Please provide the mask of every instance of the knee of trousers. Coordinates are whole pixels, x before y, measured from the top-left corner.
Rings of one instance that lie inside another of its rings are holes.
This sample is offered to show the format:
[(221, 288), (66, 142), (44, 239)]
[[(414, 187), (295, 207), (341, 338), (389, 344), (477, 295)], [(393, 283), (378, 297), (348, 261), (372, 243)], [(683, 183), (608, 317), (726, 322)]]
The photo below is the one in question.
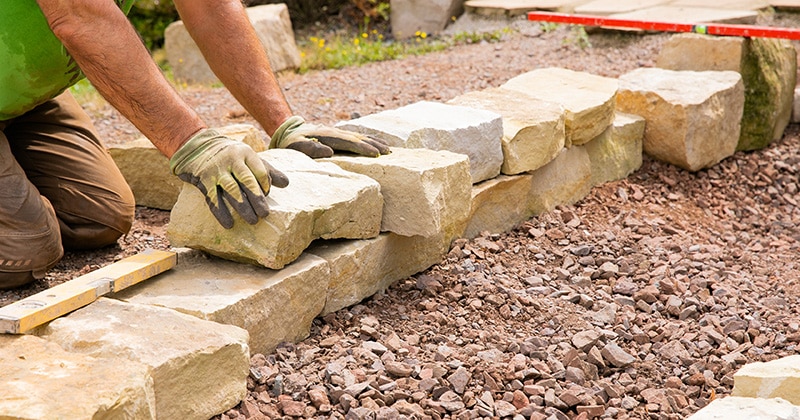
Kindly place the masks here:
[(55, 266), (62, 257), (64, 253), (60, 235), (59, 224), (52, 208), (46, 199), (42, 199), (47, 211), (40, 222), (35, 224), (25, 224), (28, 230), (21, 229), (13, 232), (4, 231), (0, 238), (0, 289), (16, 287), (37, 279), (43, 278), (48, 270)]
[(102, 213), (96, 213), (90, 217), (72, 214), (59, 214), (59, 221), (61, 228), (61, 237), (64, 248), (73, 250), (94, 249), (103, 247), (113, 244), (123, 235), (130, 231), (135, 215), (135, 205), (131, 196), (130, 200), (117, 201), (104, 207)]

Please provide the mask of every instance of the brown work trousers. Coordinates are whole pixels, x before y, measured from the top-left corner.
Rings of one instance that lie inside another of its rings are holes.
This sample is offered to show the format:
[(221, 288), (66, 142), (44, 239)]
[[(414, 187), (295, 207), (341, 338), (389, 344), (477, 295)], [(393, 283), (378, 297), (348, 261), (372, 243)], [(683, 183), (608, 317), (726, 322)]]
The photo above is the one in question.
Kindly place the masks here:
[(66, 92), (19, 117), (0, 122), (0, 288), (15, 287), (40, 278), (62, 258), (64, 249), (88, 249), (102, 247), (113, 243), (130, 229), (134, 216), (135, 206), (132, 192), (100, 140), (90, 119), (70, 93)]

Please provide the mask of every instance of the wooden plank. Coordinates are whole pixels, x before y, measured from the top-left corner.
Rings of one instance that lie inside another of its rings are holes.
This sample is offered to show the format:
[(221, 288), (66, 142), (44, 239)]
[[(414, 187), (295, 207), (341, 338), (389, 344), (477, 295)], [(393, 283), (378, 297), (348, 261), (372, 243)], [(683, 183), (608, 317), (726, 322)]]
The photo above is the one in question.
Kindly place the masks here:
[(21, 334), (52, 320), (94, 302), (98, 297), (126, 288), (170, 269), (176, 265), (177, 259), (176, 254), (172, 252), (153, 250), (148, 250), (142, 253), (129, 257), (87, 274), (48, 289), (0, 308), (0, 333)]

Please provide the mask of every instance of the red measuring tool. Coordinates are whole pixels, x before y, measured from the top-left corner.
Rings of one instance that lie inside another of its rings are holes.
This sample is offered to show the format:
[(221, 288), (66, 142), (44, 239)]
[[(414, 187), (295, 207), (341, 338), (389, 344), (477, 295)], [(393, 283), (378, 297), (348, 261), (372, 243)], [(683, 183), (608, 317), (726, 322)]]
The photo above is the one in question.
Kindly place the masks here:
[(598, 26), (630, 28), (652, 31), (677, 32), (688, 32), (713, 35), (748, 37), (777, 38), (796, 40), (800, 40), (800, 29), (789, 28), (763, 27), (747, 25), (702, 23), (693, 24), (613, 18), (602, 16), (581, 15), (547, 12), (528, 12), (527, 17), (529, 21), (539, 21), (590, 26)]

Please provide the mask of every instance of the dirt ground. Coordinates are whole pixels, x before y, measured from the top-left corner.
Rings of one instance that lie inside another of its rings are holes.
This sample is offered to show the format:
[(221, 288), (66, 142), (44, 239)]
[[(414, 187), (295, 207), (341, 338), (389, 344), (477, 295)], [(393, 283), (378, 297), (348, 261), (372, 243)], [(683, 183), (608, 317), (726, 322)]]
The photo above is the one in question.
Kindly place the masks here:
[[(789, 125), (783, 138), (761, 151), (736, 154), (710, 169), (691, 173), (645, 157), (642, 167), (627, 179), (599, 186), (580, 202), (524, 222), (511, 232), (457, 241), (445, 261), (359, 304), (314, 321), (311, 337), (300, 343), (284, 345), (270, 355), (253, 355), (248, 399), (220, 419), (298, 417), (365, 419), (424, 418), (630, 418), (681, 419), (732, 390), (734, 372), (745, 363), (770, 360), (796, 353), (800, 337), (798, 242), (798, 165), (800, 161), (800, 125)], [(296, 113), (325, 124), (425, 100), (444, 101), (465, 92), (499, 85), (514, 76), (535, 68), (557, 66), (614, 78), (638, 67), (652, 66), (666, 34), (590, 33), (591, 48), (580, 47), (580, 35), (566, 26), (545, 33), (535, 24), (515, 22), (516, 31), (501, 42), (465, 45), (440, 53), (334, 71), (280, 75), (280, 82)], [(45, 280), (29, 287), (0, 294), (0, 306), (147, 248), (169, 248), (164, 233), (169, 213), (139, 207), (133, 230), (114, 247), (91, 252), (69, 253)], [(223, 89), (192, 87), (180, 91), (210, 125), (252, 121)], [(112, 109), (93, 110), (99, 131), (112, 143), (137, 137), (136, 131)], [(762, 16), (766, 23), (800, 27), (797, 15)]]

